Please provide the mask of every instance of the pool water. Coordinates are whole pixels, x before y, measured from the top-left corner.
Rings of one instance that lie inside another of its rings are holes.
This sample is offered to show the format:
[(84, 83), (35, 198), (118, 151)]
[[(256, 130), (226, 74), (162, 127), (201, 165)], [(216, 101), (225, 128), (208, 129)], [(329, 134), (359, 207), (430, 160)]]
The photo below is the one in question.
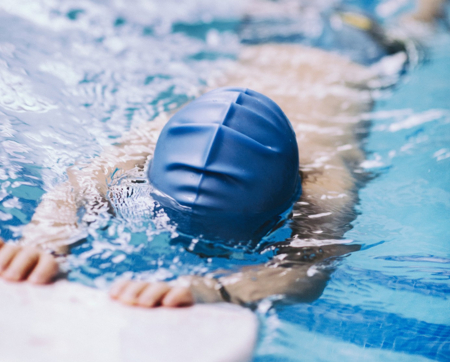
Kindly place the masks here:
[(409, 74), (387, 98), (378, 100), (373, 113), (368, 116), (372, 122), (371, 132), (365, 143), (368, 159), (363, 166), (375, 173), (377, 177), (360, 191), (360, 203), (357, 207), (360, 214), (353, 223), (353, 229), (344, 236), (363, 244), (363, 249), (345, 259), (333, 275), (321, 298), (310, 304), (300, 304), (269, 311), (264, 316), (266, 331), (258, 352), (257, 361), (425, 361), (429, 360), (446, 361), (450, 360), (450, 247), (450, 45), (449, 33), (438, 35), (430, 44), (427, 62)]
[[(153, 119), (162, 112), (173, 110), (198, 95), (210, 76), (224, 69), (239, 52), (239, 20), (244, 2), (235, 0), (225, 2), (200, 0), (185, 2), (169, 1), (91, 1), (21, 0), (0, 3), (0, 236), (6, 240), (19, 240), (23, 226), (29, 222), (43, 194), (65, 180), (67, 167), (95, 157), (132, 127)], [(322, 296), (313, 303), (274, 307), (269, 303), (262, 303), (257, 310), (262, 326), (255, 361), (450, 361), (450, 247), (450, 35), (443, 27), (429, 43), (425, 61), (405, 76), (397, 86), (380, 92), (373, 112), (363, 115), (362, 120), (371, 123), (369, 136), (362, 141), (368, 158), (361, 166), (375, 177), (359, 191), (358, 215), (344, 238), (362, 245), (362, 250), (341, 260)], [(266, 262), (269, 256), (256, 254), (244, 248), (223, 248), (176, 235), (175, 225), (161, 215), (156, 215), (151, 203), (140, 197), (149, 185), (133, 182), (143, 175), (131, 174), (113, 178), (112, 186), (119, 190), (133, 189), (131, 212), (116, 210), (117, 218), (105, 213), (86, 228), (85, 242), (75, 245), (66, 265), (69, 280), (104, 289), (117, 277), (126, 275), (147, 280), (169, 280), (188, 273), (205, 274), (218, 268), (238, 270), (239, 266)], [(383, 20), (411, 6), (411, 1), (354, 1), (345, 2), (365, 9)], [(312, 44), (318, 30), (303, 29), (298, 41)], [(317, 13), (309, 14), (309, 20), (319, 19), (319, 10), (331, 2), (317, 1)], [(275, 24), (273, 31), (284, 31)]]

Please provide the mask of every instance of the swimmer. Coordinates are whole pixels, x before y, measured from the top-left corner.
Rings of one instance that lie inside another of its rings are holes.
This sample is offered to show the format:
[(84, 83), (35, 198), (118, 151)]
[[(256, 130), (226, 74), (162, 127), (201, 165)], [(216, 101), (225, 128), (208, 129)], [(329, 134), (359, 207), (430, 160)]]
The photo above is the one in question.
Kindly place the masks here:
[[(360, 65), (338, 55), (294, 44), (264, 44), (244, 48), (239, 61), (211, 88), (224, 87), (206, 94), (183, 108), (170, 119), (164, 115), (125, 134), (117, 146), (112, 146), (88, 165), (76, 165), (68, 170), (68, 180), (44, 196), (29, 225), (24, 228), (22, 240), (16, 245), (0, 242), (0, 276), (7, 280), (43, 284), (51, 282), (58, 273), (57, 255), (68, 253), (70, 244), (82, 238), (77, 212), (81, 205), (87, 210), (82, 223), (93, 222), (97, 215), (110, 207), (107, 196), (111, 176), (116, 169), (126, 172), (136, 168), (147, 167), (150, 181), (155, 185), (154, 197), (177, 222), (183, 233), (202, 233), (212, 238), (259, 241), (263, 234), (278, 227), (279, 214), (290, 211), (293, 205), (292, 238), (268, 247), (275, 250), (275, 257), (266, 264), (242, 268), (238, 273), (213, 277), (184, 276), (171, 283), (150, 283), (138, 281), (120, 281), (110, 289), (111, 297), (125, 304), (147, 307), (163, 306), (178, 307), (200, 302), (228, 302), (250, 305), (270, 296), (282, 296), (284, 300), (310, 302), (321, 295), (331, 272), (326, 266), (329, 260), (356, 250), (358, 246), (327, 243), (327, 239), (340, 239), (347, 229), (353, 206), (357, 200), (357, 176), (352, 170), (365, 158), (358, 145), (356, 126), (361, 114), (371, 109), (372, 101), (368, 85), (378, 79), (372, 68)], [(412, 19), (431, 24), (440, 13), (443, 2), (422, 0)], [(228, 149), (246, 155), (243, 160), (209, 147), (219, 131), (218, 121), (230, 128), (221, 134)], [(242, 112), (246, 120), (258, 122), (253, 126), (230, 125), (238, 119), (213, 104), (225, 105), (234, 112)], [(264, 161), (278, 171), (260, 174)], [(318, 245), (306, 238), (315, 233), (323, 240)], [(209, 157), (214, 158), (216, 168), (206, 168)], [(234, 202), (247, 212), (238, 214), (233, 206)], [(167, 142), (175, 142), (177, 149), (166, 149)], [(199, 124), (195, 114), (201, 114), (203, 124)], [(302, 168), (301, 176), (297, 171), (299, 163)], [(185, 139), (191, 140), (187, 146), (182, 143)], [(273, 174), (282, 179), (273, 180)], [(294, 203), (301, 193), (300, 202)]]

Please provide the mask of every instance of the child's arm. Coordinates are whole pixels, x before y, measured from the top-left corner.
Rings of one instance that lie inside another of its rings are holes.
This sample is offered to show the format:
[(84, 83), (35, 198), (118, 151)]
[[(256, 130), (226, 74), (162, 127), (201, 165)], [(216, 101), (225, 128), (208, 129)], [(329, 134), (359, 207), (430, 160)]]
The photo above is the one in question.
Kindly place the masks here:
[(32, 283), (37, 284), (45, 284), (49, 282), (55, 277), (58, 272), (58, 265), (54, 257), (36, 248), (25, 248), (12, 244), (5, 244), (0, 238), (0, 277), (10, 281), (16, 281), (27, 280)]
[[(83, 234), (80, 224), (94, 221), (96, 215), (109, 208), (106, 198), (110, 178), (116, 170), (127, 171), (137, 166), (144, 165), (148, 157), (153, 154), (154, 148), (160, 131), (166, 120), (165, 114), (152, 122), (145, 123), (125, 134), (120, 140), (118, 145), (107, 147), (100, 156), (93, 159), (91, 163), (84, 165), (77, 164), (67, 169), (68, 181), (55, 187), (52, 191), (44, 195), (29, 224), (25, 226), (22, 238), (18, 244), (25, 246), (32, 246), (47, 250), (60, 252), (64, 253), (70, 244), (80, 239)], [(84, 207), (86, 212), (80, 221), (77, 215), (79, 207)]]
[(443, 7), (446, 0), (418, 0), (417, 2), (416, 11), (411, 14), (411, 17), (415, 20), (426, 23), (431, 23), (443, 15)]
[(320, 297), (328, 281), (333, 268), (325, 265), (326, 261), (360, 249), (358, 245), (327, 245), (320, 247), (297, 248), (287, 246), (283, 247), (285, 253), (280, 254), (266, 264), (242, 268), (240, 272), (217, 278), (213, 276), (204, 277), (188, 276), (182, 277), (172, 283), (150, 283), (138, 281), (123, 280), (115, 284), (110, 291), (110, 296), (124, 304), (133, 305), (150, 308), (161, 305), (171, 307), (177, 307), (201, 303), (229, 302), (242, 305), (250, 305), (268, 297), (272, 297), (288, 303), (295, 302), (310, 302)]
[[(125, 134), (118, 145), (110, 147), (88, 165), (75, 165), (68, 170), (68, 181), (57, 186), (51, 191), (44, 195), (34, 214), (30, 223), (24, 227), (22, 237), (17, 244), (5, 244), (0, 240), (0, 277), (12, 281), (18, 281), (27, 280), (34, 283), (41, 284), (50, 282), (58, 272), (57, 262), (54, 256), (48, 253), (64, 254), (68, 252), (68, 246), (84, 237), (84, 224), (95, 220), (97, 214), (107, 210), (109, 206), (106, 197), (109, 179), (116, 169), (127, 171), (138, 165), (144, 165), (147, 159), (153, 152), (160, 130), (166, 121), (167, 117), (162, 115), (152, 122), (145, 123)], [(77, 214), (80, 207), (84, 207), (86, 212), (80, 221)]]

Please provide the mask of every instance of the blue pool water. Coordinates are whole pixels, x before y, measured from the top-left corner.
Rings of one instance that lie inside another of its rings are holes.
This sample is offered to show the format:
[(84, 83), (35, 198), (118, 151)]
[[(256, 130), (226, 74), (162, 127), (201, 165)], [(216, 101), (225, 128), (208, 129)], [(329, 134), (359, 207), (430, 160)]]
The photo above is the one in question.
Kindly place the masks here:
[(425, 361), (429, 360), (450, 361), (450, 247), (450, 35), (441, 33), (430, 43), (429, 61), (416, 69), (387, 98), (378, 101), (371, 117), (373, 125), (365, 146), (368, 153), (366, 167), (378, 175), (360, 193), (359, 215), (353, 223), (354, 228), (346, 234), (346, 238), (356, 240), (363, 244), (363, 250), (348, 257), (333, 275), (322, 297), (312, 304), (300, 304), (269, 312), (265, 320), (267, 342), (260, 345), (257, 361)]
[[(65, 168), (95, 156), (133, 126), (152, 119), (161, 112), (172, 110), (198, 95), (198, 91), (207, 81), (207, 75), (223, 68), (239, 52), (239, 40), (236, 34), (241, 1), (214, 2), (198, 0), (180, 3), (176, 1), (116, 1), (112, 4), (100, 1), (70, 1), (62, 2), (21, 0), (14, 3), (0, 3), (0, 237), (12, 241), (20, 238), (22, 227), (29, 222), (43, 194), (66, 179)], [(264, 302), (257, 311), (263, 326), (254, 361), (450, 361), (450, 219), (450, 35), (442, 28), (430, 42), (425, 61), (404, 77), (398, 85), (381, 93), (373, 111), (362, 118), (371, 123), (369, 136), (362, 141), (368, 157), (362, 166), (375, 177), (359, 192), (358, 214), (345, 238), (363, 245), (362, 250), (343, 259), (339, 264), (322, 296), (313, 303), (270, 308)], [(67, 263), (69, 280), (101, 288), (118, 276), (126, 273), (148, 280), (167, 280), (186, 273), (204, 274), (221, 267), (238, 270), (239, 266), (265, 262), (269, 256), (254, 254), (242, 249), (217, 249), (217, 245), (197, 245), (195, 240), (174, 237), (172, 224), (166, 220), (160, 228), (148, 220), (149, 206), (138, 202), (134, 213), (113, 218), (105, 214), (87, 228), (85, 242), (75, 247)], [(377, 14), (382, 20), (411, 5), (408, 1), (354, 1), (346, 2)], [(115, 186), (126, 184), (126, 179), (114, 179)], [(145, 185), (134, 190), (145, 193)]]

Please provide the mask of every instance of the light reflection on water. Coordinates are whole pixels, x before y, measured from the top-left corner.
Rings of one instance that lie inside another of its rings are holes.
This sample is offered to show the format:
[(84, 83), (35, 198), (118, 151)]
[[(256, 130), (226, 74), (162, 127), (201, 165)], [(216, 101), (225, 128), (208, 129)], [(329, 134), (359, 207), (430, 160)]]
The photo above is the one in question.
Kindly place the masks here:
[[(173, 110), (198, 95), (210, 76), (238, 54), (240, 40), (234, 31), (244, 3), (239, 1), (215, 2), (200, 0), (180, 3), (176, 1), (80, 1), (21, 1), (0, 5), (0, 56), (0, 235), (6, 239), (19, 239), (22, 225), (28, 223), (43, 193), (66, 179), (66, 167), (91, 159), (132, 127), (152, 119), (162, 112)], [(450, 48), (448, 36), (442, 35), (433, 45), (431, 58), (442, 62), (418, 69), (419, 78), (412, 88), (403, 88), (380, 102), (374, 112), (363, 117), (373, 123), (371, 136), (363, 142), (370, 156), (360, 166), (379, 175), (360, 192), (359, 216), (345, 237), (359, 241), (365, 248), (340, 264), (322, 298), (313, 303), (267, 310), (262, 305), (260, 312), (265, 331), (255, 360), (363, 360), (419, 360), (423, 357), (443, 361), (448, 350), (449, 321), (442, 311), (448, 308), (448, 237), (445, 221), (449, 214), (449, 122), (450, 106), (442, 94), (449, 91), (447, 66)], [(149, 184), (131, 182), (144, 176), (138, 174), (117, 176), (111, 185), (133, 202), (133, 208), (115, 209), (116, 217), (105, 214), (87, 228), (87, 241), (75, 247), (69, 261), (69, 279), (102, 288), (118, 275), (129, 275), (148, 280), (164, 280), (188, 273), (204, 274), (221, 267), (235, 270), (241, 265), (264, 263), (271, 255), (257, 255), (242, 249), (220, 249), (221, 257), (214, 257), (215, 244), (198, 245), (195, 240), (176, 235), (175, 225), (155, 209), (151, 200), (140, 198), (148, 190)], [(428, 76), (440, 89), (428, 100), (418, 94), (419, 85)], [(384, 1), (383, 11), (392, 13), (401, 1)], [(366, 2), (366, 9), (373, 10), (379, 2)], [(445, 81), (442, 85), (435, 73), (441, 73)], [(311, 132), (328, 132), (334, 130), (321, 128)]]

